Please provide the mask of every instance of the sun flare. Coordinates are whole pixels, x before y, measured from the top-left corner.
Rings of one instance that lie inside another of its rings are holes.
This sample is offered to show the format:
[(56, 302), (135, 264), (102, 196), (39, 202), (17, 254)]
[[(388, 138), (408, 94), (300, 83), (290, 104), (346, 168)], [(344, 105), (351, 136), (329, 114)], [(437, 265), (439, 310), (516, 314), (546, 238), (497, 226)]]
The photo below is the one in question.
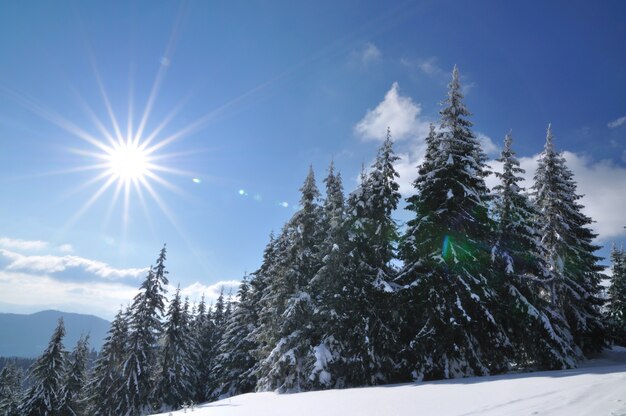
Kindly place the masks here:
[(134, 181), (141, 180), (150, 173), (150, 165), (148, 153), (136, 144), (131, 142), (126, 142), (117, 145), (108, 152), (107, 157), (107, 164), (110, 175), (120, 181)]

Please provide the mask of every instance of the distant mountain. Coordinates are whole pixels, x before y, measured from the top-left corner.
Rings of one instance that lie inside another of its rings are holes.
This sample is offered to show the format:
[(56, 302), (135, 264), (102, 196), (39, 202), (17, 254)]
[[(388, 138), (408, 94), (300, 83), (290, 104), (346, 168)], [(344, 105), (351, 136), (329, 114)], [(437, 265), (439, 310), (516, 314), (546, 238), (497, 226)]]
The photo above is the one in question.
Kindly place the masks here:
[(89, 334), (89, 346), (99, 351), (110, 325), (108, 321), (92, 315), (87, 315), (50, 310), (30, 314), (0, 313), (0, 356), (8, 357), (12, 356), (32, 358), (41, 355), (47, 345), (59, 318), (63, 317), (66, 330), (66, 335), (63, 340), (66, 349), (71, 351), (82, 334)]

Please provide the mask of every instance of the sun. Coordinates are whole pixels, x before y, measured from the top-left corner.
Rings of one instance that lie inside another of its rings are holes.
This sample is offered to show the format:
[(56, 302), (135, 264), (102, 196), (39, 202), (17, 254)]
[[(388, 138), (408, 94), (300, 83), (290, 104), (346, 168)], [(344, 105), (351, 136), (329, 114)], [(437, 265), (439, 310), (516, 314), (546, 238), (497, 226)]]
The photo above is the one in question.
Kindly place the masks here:
[(148, 152), (134, 142), (127, 141), (115, 145), (108, 150), (105, 157), (109, 175), (122, 182), (137, 181), (143, 181), (147, 175), (150, 175), (150, 171), (151, 165)]

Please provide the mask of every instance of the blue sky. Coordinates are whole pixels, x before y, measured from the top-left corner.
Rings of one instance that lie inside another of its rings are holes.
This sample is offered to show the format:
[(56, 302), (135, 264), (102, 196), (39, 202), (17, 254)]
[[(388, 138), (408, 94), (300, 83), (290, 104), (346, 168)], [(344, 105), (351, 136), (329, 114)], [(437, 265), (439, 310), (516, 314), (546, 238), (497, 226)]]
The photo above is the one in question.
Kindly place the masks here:
[[(564, 150), (575, 175), (602, 245), (625, 241), (626, 214), (626, 30), (624, 2), (467, 2), (433, 1), (378, 2), (164, 1), (59, 2), (27, 1), (0, 4), (0, 208), (0, 310), (23, 312), (50, 307), (111, 317), (120, 304), (128, 301), (164, 242), (168, 242), (170, 279), (195, 300), (203, 291), (210, 297), (258, 267), (270, 230), (279, 230), (297, 206), (299, 188), (311, 163), (320, 183), (332, 158), (342, 173), (347, 191), (353, 190), (362, 163), (369, 164), (389, 124), (402, 160), (398, 163), (404, 194), (408, 193), (422, 153), (423, 133), (429, 122), (435, 121), (453, 66), (458, 64), (476, 130), (493, 158), (506, 132), (513, 128), (514, 144), (530, 177), (543, 143), (547, 124), (552, 123), (558, 149)], [(152, 144), (164, 144), (152, 153), (162, 182), (147, 178), (158, 200), (143, 187), (144, 204), (134, 189), (115, 198), (116, 181), (86, 208), (108, 178), (92, 181), (105, 170), (93, 153), (104, 153), (85, 136), (106, 144), (105, 130), (114, 135), (113, 113), (121, 134), (125, 138), (130, 119), (134, 137), (146, 113), (141, 141), (157, 129)], [(399, 222), (407, 215), (397, 212)]]

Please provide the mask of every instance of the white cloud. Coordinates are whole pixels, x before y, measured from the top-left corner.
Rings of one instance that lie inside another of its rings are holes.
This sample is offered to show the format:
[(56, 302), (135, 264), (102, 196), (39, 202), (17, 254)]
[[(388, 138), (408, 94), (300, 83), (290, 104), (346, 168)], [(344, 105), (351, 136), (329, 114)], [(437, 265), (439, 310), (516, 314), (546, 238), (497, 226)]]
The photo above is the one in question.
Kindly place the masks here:
[[(591, 226), (598, 235), (598, 240), (607, 242), (618, 237), (626, 237), (626, 230), (622, 227), (626, 226), (626, 168), (617, 165), (610, 160), (594, 161), (589, 157), (566, 151), (564, 155), (568, 166), (574, 173), (574, 179), (577, 183), (577, 193), (584, 195), (579, 202), (584, 206), (583, 212), (595, 221)], [(521, 167), (526, 170), (523, 186), (529, 189), (532, 185), (539, 155), (531, 157), (524, 157), (520, 158)], [(494, 170), (501, 170), (501, 164), (491, 160), (490, 165)], [(488, 180), (488, 185), (492, 187), (498, 182), (493, 175)]]
[(25, 255), (17, 253), (4, 249), (0, 249), (0, 254), (10, 261), (7, 270), (21, 270), (35, 272), (43, 272), (50, 273), (61, 272), (71, 268), (79, 268), (103, 278), (110, 278), (139, 277), (143, 275), (147, 272), (148, 268), (139, 268), (119, 269), (113, 268), (105, 263), (76, 256), (68, 255), (63, 256), (47, 255)]
[(360, 54), (361, 61), (365, 66), (373, 62), (379, 61), (381, 59), (382, 55), (381, 51), (372, 43), (367, 42), (364, 46)]
[(619, 166), (608, 160), (594, 162), (591, 158), (566, 151), (564, 155), (570, 168), (574, 173), (574, 178), (578, 184), (578, 193), (584, 195), (581, 202), (585, 207), (583, 211), (597, 222), (591, 226), (599, 235), (600, 240), (609, 240), (618, 236), (625, 236), (626, 214), (626, 168)]
[(466, 96), (478, 85), (474, 82), (463, 82), (461, 86), (461, 91), (464, 96)]
[[(53, 275), (9, 270), (0, 270), (0, 304), (11, 305), (12, 309), (19, 310), (36, 311), (48, 309), (55, 309), (70, 312), (94, 314), (111, 320), (120, 308), (130, 304), (139, 291), (139, 285), (134, 286), (114, 281), (59, 281)], [(208, 286), (197, 282), (180, 289), (183, 298), (188, 296), (192, 303), (198, 303), (204, 293), (207, 305), (214, 304), (223, 288), (225, 296), (236, 295), (240, 282), (236, 280), (226, 280)], [(168, 302), (177, 289), (169, 284), (166, 295)]]
[(58, 247), (58, 248), (60, 251), (66, 253), (70, 253), (74, 251), (73, 248), (74, 247), (70, 244), (63, 244)]
[(49, 245), (47, 242), (39, 240), (29, 240), (13, 239), (5, 237), (0, 237), (0, 247), (11, 249), (26, 250), (40, 250), (45, 248)]
[(476, 135), (477, 139), (481, 146), (483, 151), (489, 156), (497, 155), (500, 151), (500, 147), (494, 143), (494, 142), (490, 137), (483, 133), (477, 131)]
[(622, 116), (608, 123), (607, 126), (610, 128), (615, 128), (620, 126), (626, 123), (626, 116)]
[(416, 70), (428, 76), (432, 77), (436, 76), (438, 77), (447, 76), (444, 70), (440, 67), (438, 62), (438, 58), (433, 56), (428, 58), (422, 59), (416, 59), (405, 57), (401, 58), (400, 62), (406, 67), (412, 70)]
[(198, 302), (204, 294), (205, 300), (208, 303), (214, 302), (219, 296), (222, 289), (225, 297), (231, 294), (236, 295), (238, 289), (241, 282), (237, 280), (226, 280), (224, 281), (219, 281), (210, 285), (205, 285), (199, 282), (194, 283), (181, 289), (181, 296), (189, 296), (191, 301)]
[(382, 53), (377, 46), (370, 42), (366, 42), (358, 48), (354, 50), (350, 53), (349, 58), (351, 64), (356, 66), (365, 68), (374, 63), (379, 62), (382, 58)]
[(390, 127), (393, 138), (397, 141), (409, 138), (424, 138), (428, 134), (429, 124), (426, 120), (420, 117), (421, 111), (421, 106), (413, 101), (410, 97), (400, 95), (400, 88), (398, 83), (394, 82), (382, 101), (374, 109), (368, 110), (363, 118), (355, 125), (354, 130), (355, 134), (364, 140), (370, 140), (381, 141), (385, 139), (387, 127)]
[(0, 270), (0, 302), (6, 303), (22, 307), (27, 307), (32, 310), (57, 309), (70, 312), (91, 313), (110, 319), (114, 316), (121, 305), (127, 305), (137, 293), (137, 288), (114, 282), (69, 282), (59, 281), (47, 275), (39, 275), (35, 274)]
[(424, 144), (420, 145), (417, 145), (413, 147), (406, 152), (402, 153), (397, 153), (399, 160), (394, 165), (394, 167), (400, 176), (397, 181), (399, 185), (399, 192), (405, 197), (413, 194), (415, 191), (413, 187), (413, 183), (417, 177), (418, 166), (422, 163), (425, 150)]
[(419, 69), (424, 73), (431, 76), (443, 74), (443, 71), (437, 63), (438, 59), (435, 57), (431, 57), (424, 60), (421, 60), (418, 64)]
[(424, 139), (428, 136), (430, 121), (421, 115), (421, 105), (413, 101), (411, 97), (401, 95), (399, 84), (394, 82), (382, 101), (373, 109), (367, 111), (365, 115), (354, 127), (355, 134), (363, 140), (383, 141), (386, 136), (387, 127), (390, 127), (394, 141), (404, 141), (404, 143), (396, 144), (396, 152), (400, 159), (394, 165), (400, 176), (399, 180), (400, 192), (404, 195), (412, 194), (412, 183), (417, 175), (417, 167), (421, 162), (425, 149)]

